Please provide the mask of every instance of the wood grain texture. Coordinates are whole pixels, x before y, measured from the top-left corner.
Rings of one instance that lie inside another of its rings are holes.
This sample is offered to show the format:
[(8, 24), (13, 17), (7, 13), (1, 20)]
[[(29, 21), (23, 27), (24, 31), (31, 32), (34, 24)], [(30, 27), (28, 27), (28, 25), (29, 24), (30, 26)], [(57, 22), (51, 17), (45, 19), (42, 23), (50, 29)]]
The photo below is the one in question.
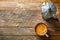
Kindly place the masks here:
[(39, 39), (42, 40), (40, 38), (38, 39), (38, 37), (34, 36), (0, 36), (0, 40), (39, 40)]
[(22, 0), (24, 1), (20, 0), (0, 0), (1, 1), (13, 1), (23, 3), (35, 3), (46, 2), (51, 2), (49, 1), (56, 2), (60, 2), (60, 0)]
[(1, 14), (0, 19), (0, 26), (33, 26), (37, 23), (44, 21), (40, 19), (42, 18), (40, 14), (41, 14), (39, 10), (24, 10), (26, 11), (22, 10), (18, 13), (13, 12), (15, 11), (0, 11), (0, 16)]
[(8, 2), (10, 1), (0, 1), (0, 10), (20, 10), (18, 9), (22, 10), (21, 9), (25, 10), (29, 9), (27, 10), (40, 10), (41, 6), (41, 3), (22, 3), (24, 2), (20, 3), (19, 4), (19, 0), (18, 2), (16, 1), (13, 2), (13, 1)]
[[(60, 35), (55, 36), (57, 35), (53, 36), (51, 36), (48, 38), (36, 36), (0, 36), (0, 40), (59, 40), (60, 39)], [(57, 38), (57, 36), (58, 36), (58, 37)]]
[[(60, 0), (0, 0), (0, 40), (60, 40)], [(44, 20), (43, 19), (41, 13), (41, 3), (44, 2), (50, 2), (50, 1), (54, 2), (55, 5), (57, 9), (57, 16), (59, 20), (59, 23), (56, 23), (56, 21), (51, 21), (52, 23), (47, 22)], [(37, 36), (35, 32), (35, 26), (39, 23), (45, 23), (47, 25), (48, 29), (48, 33), (46, 33), (50, 36), (48, 38), (44, 37), (45, 36), (41, 37)]]
[[(25, 36), (23, 35), (28, 36), (30, 35), (31, 36), (36, 35), (35, 30), (34, 28), (0, 28), (0, 36), (15, 36), (13, 35), (18, 36)], [(48, 31), (48, 35), (60, 35), (60, 28), (55, 28), (51, 29), (53, 28), (47, 28), (51, 30)]]

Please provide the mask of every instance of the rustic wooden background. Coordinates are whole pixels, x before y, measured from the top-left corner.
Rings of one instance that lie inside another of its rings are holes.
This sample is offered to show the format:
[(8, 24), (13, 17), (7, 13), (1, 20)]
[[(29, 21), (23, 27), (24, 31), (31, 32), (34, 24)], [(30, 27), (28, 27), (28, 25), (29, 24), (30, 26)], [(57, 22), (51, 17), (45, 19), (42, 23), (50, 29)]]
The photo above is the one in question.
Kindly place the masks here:
[[(41, 13), (41, 6), (42, 2), (50, 2), (50, 1), (54, 2), (55, 5), (57, 9), (57, 17), (60, 21), (60, 5), (60, 0), (0, 0), (0, 40), (60, 40), (60, 22), (59, 20), (59, 22), (54, 21), (51, 23), (47, 22), (44, 20), (43, 19)], [(45, 23), (48, 27), (48, 33), (49, 37), (48, 38), (44, 37), (40, 37), (36, 35), (35, 30), (36, 23), (37, 25), (39, 23)]]

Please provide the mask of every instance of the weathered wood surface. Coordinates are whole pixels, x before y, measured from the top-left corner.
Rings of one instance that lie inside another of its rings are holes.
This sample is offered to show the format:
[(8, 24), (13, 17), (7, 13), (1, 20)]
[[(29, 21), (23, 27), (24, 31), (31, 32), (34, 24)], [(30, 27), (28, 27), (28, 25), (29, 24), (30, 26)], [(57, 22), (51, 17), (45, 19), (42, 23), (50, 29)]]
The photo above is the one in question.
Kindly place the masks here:
[(30, 10), (28, 9), (32, 10), (36, 10), (36, 9), (40, 10), (41, 3), (21, 3), (15, 2), (11, 1), (13, 2), (9, 2), (5, 1), (7, 2), (3, 1), (1, 2), (0, 3), (0, 10), (22, 10), (20, 9), (27, 10), (27, 9)]
[[(23, 35), (27, 36), (31, 36), (36, 35), (35, 30), (34, 28), (0, 28), (0, 35), (3, 36), (10, 36), (14, 35), (17, 36), (15, 35), (20, 36), (25, 36)], [(60, 35), (60, 28), (55, 28), (53, 29), (49, 28), (50, 29), (52, 29), (47, 32), (49, 33), (47, 34), (52, 35)]]
[(29, 0), (22, 0), (24, 1), (20, 0), (21, 1), (17, 0), (0, 0), (0, 10), (11, 10), (9, 11), (14, 10), (20, 10), (18, 9), (22, 10), (20, 9), (27, 10), (40, 10), (41, 8), (41, 3), (44, 2), (49, 2), (47, 1), (51, 2), (50, 1), (54, 2), (57, 7), (59, 8), (60, 8), (60, 7), (58, 7), (60, 5), (60, 1), (59, 0), (55, 1), (57, 0), (52, 1), (54, 0), (43, 0), (45, 1), (41, 0), (33, 0), (35, 1)]
[[(41, 22), (42, 20), (40, 20), (41, 19), (41, 15), (40, 15), (41, 13), (40, 13), (40, 10), (21, 10), (19, 13), (16, 13), (12, 11), (12, 12), (9, 12), (9, 11), (0, 11), (0, 26), (34, 26), (36, 23)], [(39, 19), (39, 20), (38, 20)]]
[[(57, 9), (57, 16), (60, 21), (60, 0), (33, 0), (35, 1), (29, 0), (0, 0), (0, 40), (60, 40), (60, 22), (55, 24), (53, 21), (52, 24), (47, 22), (44, 20), (43, 19), (41, 13), (41, 3), (44, 2), (50, 2), (50, 1), (54, 2)], [(37, 36), (35, 32), (35, 27), (37, 23), (45, 23), (48, 27), (48, 33), (49, 37), (48, 38), (42, 37)]]
[[(0, 36), (0, 40), (51, 40), (51, 39), (54, 40), (59, 40), (60, 38), (59, 34), (57, 38), (57, 36), (50, 36), (48, 39), (43, 37), (33, 36)], [(43, 39), (43, 38), (44, 38), (45, 39)]]

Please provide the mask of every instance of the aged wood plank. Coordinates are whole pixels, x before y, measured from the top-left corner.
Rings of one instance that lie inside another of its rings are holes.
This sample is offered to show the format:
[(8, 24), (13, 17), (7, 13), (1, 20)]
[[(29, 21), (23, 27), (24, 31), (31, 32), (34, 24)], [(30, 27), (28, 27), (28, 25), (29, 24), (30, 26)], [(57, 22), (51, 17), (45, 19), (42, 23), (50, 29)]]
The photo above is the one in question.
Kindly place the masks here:
[(0, 33), (1, 31), (0, 35), (34, 35), (35, 33), (33, 28), (0, 28)]
[[(39, 3), (25, 3), (21, 2), (23, 3), (15, 2), (9, 1), (11, 2), (5, 1), (1, 1), (0, 4), (0, 10), (17, 10), (21, 9), (26, 10), (40, 10), (41, 8), (41, 2)], [(56, 7), (58, 8), (60, 8), (60, 7), (59, 7), (60, 3), (55, 3)]]
[(23, 9), (28, 10), (26, 9), (31, 10), (40, 10), (41, 4), (42, 3), (22, 3), (10, 1), (0, 1), (0, 10), (16, 10)]
[[(34, 28), (0, 28), (0, 36), (6, 36), (15, 35), (20, 36), (18, 35), (23, 36), (24, 35), (28, 36), (31, 35), (29, 36), (36, 35), (35, 30)], [(48, 32), (49, 35), (60, 35), (60, 28), (53, 28), (55, 29), (48, 28), (49, 31)], [(51, 30), (50, 31), (50, 29), (51, 29)]]
[(51, 2), (49, 1), (56, 2), (60, 2), (60, 0), (0, 0), (1, 1), (14, 1), (22, 3), (35, 3), (46, 2)]
[(0, 40), (38, 40), (40, 39), (41, 40), (40, 38), (38, 39), (38, 37), (36, 36), (0, 36)]
[(13, 11), (0, 11), (0, 26), (33, 26), (38, 23), (41, 22), (43, 22), (42, 17), (40, 14), (41, 14), (39, 10), (21, 10), (17, 13), (16, 13)]
[(22, 0), (24, 1), (20, 0), (0, 0), (1, 1), (13, 1), (21, 3), (35, 3), (46, 2), (50, 2), (52, 0)]
[(44, 40), (42, 39), (47, 40), (59, 40), (60, 39), (60, 35), (53, 35), (55, 36), (51, 36), (47, 38), (45, 37), (33, 36), (0, 36), (0, 40)]
[[(39, 3), (24, 3), (14, 2), (10, 1), (12, 2), (9, 2), (5, 1), (7, 2), (3, 1), (1, 2), (0, 3), (0, 10), (12, 10), (17, 9), (17, 10), (21, 9), (26, 10), (40, 10), (41, 8), (41, 2)], [(58, 8), (60, 8), (60, 7), (59, 7), (60, 3), (55, 3), (56, 7)]]
[(12, 1), (13, 1), (21, 3), (37, 3), (41, 1), (42, 0), (33, 0), (35, 1), (31, 0), (0, 0), (1, 1), (9, 1), (7, 2)]

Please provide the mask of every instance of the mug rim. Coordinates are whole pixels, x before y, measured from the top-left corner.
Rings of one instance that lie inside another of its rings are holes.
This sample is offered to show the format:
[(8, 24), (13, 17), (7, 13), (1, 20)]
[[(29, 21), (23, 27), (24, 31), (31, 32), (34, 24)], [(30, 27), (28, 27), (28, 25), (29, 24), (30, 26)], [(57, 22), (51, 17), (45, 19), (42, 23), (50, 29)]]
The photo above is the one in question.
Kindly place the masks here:
[[(45, 36), (43, 35), (47, 34), (47, 29), (48, 31), (47, 25), (43, 23), (38, 23), (35, 27), (35, 31), (38, 36)], [(45, 33), (39, 35), (36, 31), (36, 28), (39, 27), (37, 26), (41, 24), (44, 24), (46, 26), (46, 30)]]

